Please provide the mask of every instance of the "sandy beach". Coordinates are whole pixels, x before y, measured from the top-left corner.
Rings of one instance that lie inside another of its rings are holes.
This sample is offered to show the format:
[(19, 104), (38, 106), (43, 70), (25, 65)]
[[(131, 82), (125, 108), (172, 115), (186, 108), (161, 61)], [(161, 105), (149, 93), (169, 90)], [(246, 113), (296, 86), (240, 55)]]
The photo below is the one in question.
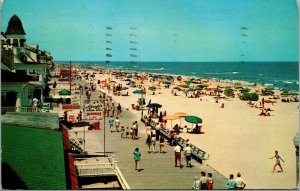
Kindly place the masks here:
[[(269, 107), (274, 111), (271, 111), (271, 116), (258, 116), (260, 109), (248, 106), (247, 101), (242, 101), (237, 97), (226, 100), (222, 99), (217, 104), (212, 96), (202, 96), (200, 102), (200, 98), (187, 98), (183, 92), (178, 93), (178, 96), (172, 96), (172, 85), (170, 88), (158, 87), (154, 96), (146, 85), (147, 92), (144, 96), (147, 104), (150, 99), (152, 103), (158, 103), (163, 104), (159, 111), (166, 111), (169, 116), (176, 112), (183, 112), (200, 117), (203, 120), (202, 127), (203, 134), (180, 133), (181, 137), (190, 139), (190, 142), (209, 153), (209, 159), (205, 162), (227, 177), (231, 173), (236, 176), (237, 172), (241, 173), (247, 185), (246, 189), (289, 189), (296, 188), (296, 165), (295, 148), (293, 142), (293, 138), (298, 130), (299, 122), (299, 116), (298, 103), (294, 102), (284, 103), (279, 100), (274, 105), (268, 104), (264, 107)], [(117, 102), (121, 103), (123, 109), (127, 108), (138, 116), (142, 115), (140, 111), (132, 110), (131, 105), (136, 103), (140, 95), (131, 93), (137, 88), (128, 88), (129, 96), (117, 96), (113, 95), (112, 90), (108, 91), (106, 87), (102, 88), (98, 85), (98, 89), (109, 94)], [(272, 170), (275, 163), (275, 159), (268, 159), (274, 156), (274, 150), (278, 150), (280, 155), (285, 161), (282, 165), (285, 172), (277, 172), (279, 168), (272, 174)], [(108, 79), (116, 81), (116, 84), (122, 84), (125, 88), (127, 82), (119, 79), (115, 79), (113, 75), (107, 74), (96, 74), (95, 81)], [(193, 125), (186, 122), (182, 119), (182, 126), (186, 125), (190, 127)], [(173, 126), (180, 122), (179, 119), (172, 122)], [(218, 82), (210, 81), (211, 86), (215, 86)], [(170, 120), (165, 127), (171, 128)], [(225, 108), (220, 108), (221, 103), (225, 104)], [(275, 94), (279, 94), (279, 90), (275, 90)], [(146, 81), (143, 84), (151, 84)], [(264, 96), (266, 100), (269, 96)], [(147, 110), (143, 112), (146, 114)]]

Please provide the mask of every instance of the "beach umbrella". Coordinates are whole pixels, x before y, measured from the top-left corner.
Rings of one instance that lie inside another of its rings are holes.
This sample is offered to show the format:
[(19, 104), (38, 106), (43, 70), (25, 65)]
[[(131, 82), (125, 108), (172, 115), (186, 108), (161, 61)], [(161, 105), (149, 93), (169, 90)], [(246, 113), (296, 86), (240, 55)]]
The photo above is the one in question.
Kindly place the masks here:
[(176, 79), (179, 81), (183, 80), (182, 79), (181, 75), (180, 77), (179, 75)]
[(225, 89), (224, 92), (224, 94), (228, 97), (234, 97), (233, 89)]
[(243, 93), (242, 97), (243, 95), (243, 100), (249, 100), (250, 99), (250, 95), (247, 91), (246, 93)]
[(219, 88), (218, 88), (215, 90), (213, 91), (220, 92), (221, 92), (222, 94), (223, 90)]
[(122, 87), (121, 90), (126, 90), (130, 88), (127, 87)]
[(250, 89), (248, 88), (243, 88), (241, 91), (241, 93), (245, 93), (250, 91)]
[(154, 91), (156, 90), (156, 87), (154, 86), (152, 86), (148, 88), (149, 90)]
[(160, 108), (163, 106), (161, 104), (155, 103), (151, 103), (149, 104), (145, 107), (156, 108)]
[(250, 93), (250, 100), (253, 101), (258, 101), (259, 97), (256, 93)]
[(136, 84), (136, 83), (137, 82), (133, 81), (128, 82), (133, 85)]
[(136, 90), (132, 92), (135, 94), (143, 94), (144, 93), (143, 90), (139, 89)]
[(124, 80), (126, 81), (130, 81), (128, 82), (132, 81), (128, 78), (126, 79)]
[(164, 120), (169, 121), (170, 119), (171, 123), (171, 129), (172, 127), (172, 121), (178, 119), (176, 116), (172, 115), (166, 115), (168, 116), (164, 116), (163, 119)]
[(167, 81), (162, 82), (165, 84), (171, 84), (171, 82)]
[(173, 87), (173, 89), (180, 90), (182, 89), (180, 88), (176, 86), (177, 87)]
[(59, 95), (71, 95), (70, 91), (69, 91), (65, 89), (64, 89), (60, 91), (59, 90)]
[(195, 124), (202, 123), (202, 119), (196, 116), (187, 116), (185, 117), (185, 121), (187, 121), (187, 122)]
[(187, 80), (189, 81), (185, 81), (185, 83), (186, 85), (190, 85), (191, 81)]
[(179, 117), (180, 119), (180, 128), (181, 126), (181, 118), (184, 117), (188, 116), (188, 114), (184, 112), (178, 112), (174, 113), (174, 115), (175, 117)]
[(167, 80), (171, 80), (175, 78), (172, 76), (167, 76), (166, 78)]

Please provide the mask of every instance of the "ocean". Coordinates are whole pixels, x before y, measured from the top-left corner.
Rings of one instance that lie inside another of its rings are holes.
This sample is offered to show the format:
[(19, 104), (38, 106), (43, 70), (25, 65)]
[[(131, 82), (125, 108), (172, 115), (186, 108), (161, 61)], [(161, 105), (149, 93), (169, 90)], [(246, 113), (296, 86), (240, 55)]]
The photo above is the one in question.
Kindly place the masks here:
[[(72, 61), (72, 64), (77, 64), (89, 66), (98, 66), (116, 69), (128, 70), (140, 72), (144, 72), (168, 74), (183, 75), (199, 77), (207, 77), (216, 78), (222, 80), (230, 80), (245, 81), (250, 83), (265, 84), (271, 84), (280, 89), (285, 88), (289, 88), (294, 91), (299, 91), (299, 62), (133, 62), (116, 62), (112, 61), (111, 63), (92, 61)], [(59, 62), (62, 63), (70, 63), (68, 62)]]

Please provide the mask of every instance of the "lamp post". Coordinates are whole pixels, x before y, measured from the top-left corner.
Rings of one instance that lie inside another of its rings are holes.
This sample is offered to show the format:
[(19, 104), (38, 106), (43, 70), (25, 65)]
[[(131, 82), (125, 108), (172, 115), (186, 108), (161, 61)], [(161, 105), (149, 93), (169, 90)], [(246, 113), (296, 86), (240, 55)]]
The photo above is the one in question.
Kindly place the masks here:
[[(105, 144), (106, 142), (105, 138), (106, 132), (105, 119), (105, 112), (103, 116), (103, 121), (104, 133), (104, 157), (106, 154), (106, 149), (105, 148), (106, 148)], [(103, 110), (103, 112), (104, 112), (104, 111)]]

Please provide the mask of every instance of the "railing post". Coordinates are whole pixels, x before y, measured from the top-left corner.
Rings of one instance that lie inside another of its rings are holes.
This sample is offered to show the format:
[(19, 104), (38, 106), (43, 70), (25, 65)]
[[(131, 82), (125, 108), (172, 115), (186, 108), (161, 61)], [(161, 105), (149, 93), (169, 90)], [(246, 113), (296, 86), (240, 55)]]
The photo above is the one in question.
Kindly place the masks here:
[(115, 169), (115, 157), (114, 159), (115, 155), (112, 155), (111, 158), (112, 162), (111, 160), (113, 168)]

